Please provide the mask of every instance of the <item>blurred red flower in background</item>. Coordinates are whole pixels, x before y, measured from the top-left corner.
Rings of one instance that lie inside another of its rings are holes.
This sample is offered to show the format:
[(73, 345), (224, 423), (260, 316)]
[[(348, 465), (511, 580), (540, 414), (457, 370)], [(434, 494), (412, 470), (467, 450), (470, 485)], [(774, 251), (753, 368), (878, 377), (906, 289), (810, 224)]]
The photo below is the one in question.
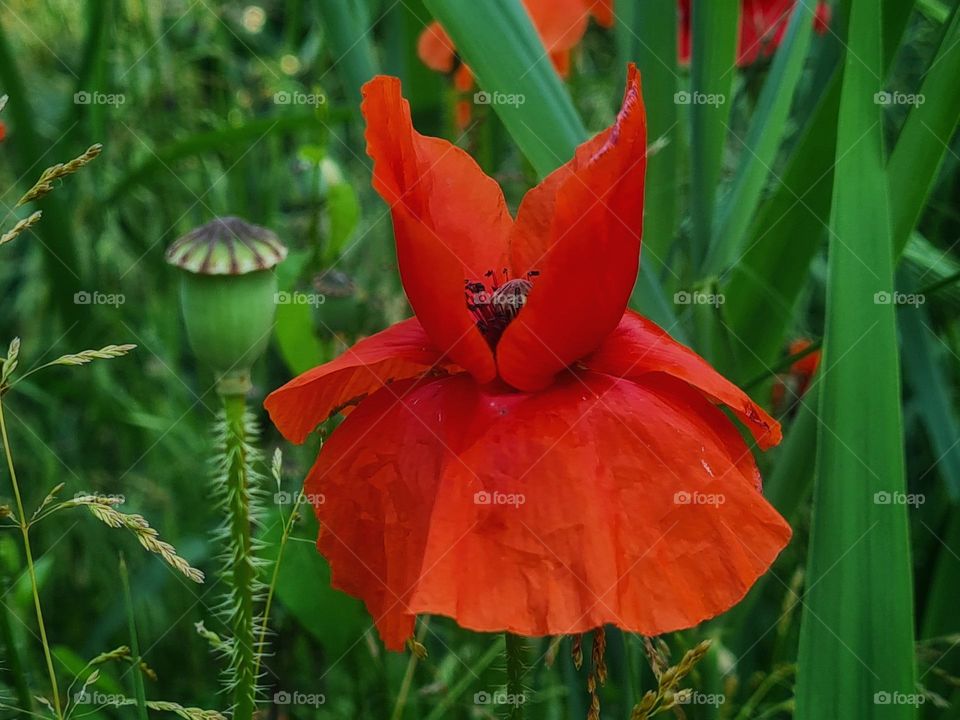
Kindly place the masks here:
[[(787, 27), (791, 13), (798, 0), (741, 0), (741, 8), (737, 57), (737, 64), (741, 67), (749, 66), (759, 60), (771, 57), (781, 42)], [(691, 33), (690, 28), (691, 10), (691, 0), (679, 0), (680, 18), (679, 57), (682, 64), (689, 64), (691, 49)], [(815, 30), (822, 34), (828, 30), (831, 12), (827, 2), (818, 2), (815, 20)]]
[[(522, 0), (535, 27), (559, 74), (565, 78), (569, 72), (571, 50), (580, 43), (587, 29), (589, 18), (592, 14), (600, 25), (610, 28), (613, 24), (613, 0)], [(428, 67), (439, 72), (450, 73), (456, 68), (454, 80), (457, 91), (468, 92), (473, 88), (473, 74), (464, 63), (457, 65), (456, 50), (452, 40), (438, 22), (432, 22), (419, 36), (417, 49), (419, 57)], [(464, 105), (462, 100), (456, 111), (457, 124), (462, 128), (468, 124), (470, 116), (469, 101)]]
[(401, 279), (415, 316), (361, 341), (338, 358), (295, 379), (269, 395), (265, 404), (275, 425), (293, 442), (300, 441), (338, 410), (348, 415), (325, 444), (305, 483), (321, 525), (317, 548), (330, 562), (334, 586), (364, 600), (387, 647), (401, 649), (420, 613), (448, 615), (465, 628), (536, 636), (583, 632), (608, 623), (649, 636), (692, 626), (736, 604), (789, 541), (790, 527), (762, 497), (759, 473), (750, 450), (733, 422), (715, 405), (726, 405), (765, 448), (780, 442), (780, 426), (745, 394), (655, 324), (626, 308), (639, 266), (647, 137), (639, 74), (631, 65), (623, 105), (613, 125), (579, 147), (573, 158), (525, 195), (514, 220), (500, 188), (467, 153), (444, 140), (417, 134), (397, 78), (379, 76), (363, 87), (367, 150), (374, 162), (373, 185), (391, 207)]
[[(785, 413), (791, 411), (808, 390), (812, 379), (819, 367), (822, 357), (822, 352), (819, 348), (808, 352), (791, 364), (789, 373), (778, 375), (771, 389), (771, 396), (772, 404), (778, 413)], [(791, 342), (788, 349), (788, 355), (793, 356), (800, 355), (809, 349), (813, 345), (812, 341), (806, 338), (798, 338)]]

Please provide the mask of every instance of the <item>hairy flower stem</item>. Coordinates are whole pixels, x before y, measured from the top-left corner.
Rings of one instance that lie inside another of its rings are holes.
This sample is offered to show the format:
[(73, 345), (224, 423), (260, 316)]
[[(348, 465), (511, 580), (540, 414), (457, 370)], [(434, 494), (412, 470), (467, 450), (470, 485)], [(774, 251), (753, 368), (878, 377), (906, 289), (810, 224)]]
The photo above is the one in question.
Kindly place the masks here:
[(506, 676), (506, 690), (509, 710), (506, 716), (508, 720), (522, 720), (524, 716), (523, 710), (524, 704), (524, 690), (523, 679), (526, 671), (525, 660), (525, 646), (522, 638), (508, 632), (505, 636)]
[(23, 539), (25, 552), (38, 626), (53, 696), (52, 700), (56, 716), (59, 720), (63, 719), (59, 690), (53, 663), (52, 655), (47, 637), (40, 600), (36, 573), (31, 544), (29, 538), (29, 523), (26, 518), (12, 456), (3, 409), (2, 401), (0, 403), (0, 430), (17, 509), (17, 522), (20, 528)]
[(245, 421), (246, 402), (244, 394), (222, 394), (227, 429), (226, 442), (227, 472), (228, 522), (232, 557), (231, 577), (235, 602), (232, 612), (232, 625), (234, 648), (234, 666), (235, 676), (233, 720), (251, 720), (254, 712), (256, 679), (256, 655), (254, 643), (254, 600), (255, 568), (252, 562), (253, 555)]

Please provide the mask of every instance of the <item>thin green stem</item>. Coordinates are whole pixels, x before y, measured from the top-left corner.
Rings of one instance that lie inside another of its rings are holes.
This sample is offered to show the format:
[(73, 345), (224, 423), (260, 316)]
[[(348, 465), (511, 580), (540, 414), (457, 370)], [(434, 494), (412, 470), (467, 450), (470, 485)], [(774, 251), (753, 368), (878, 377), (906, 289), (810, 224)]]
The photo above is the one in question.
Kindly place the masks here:
[(123, 589), (125, 605), (128, 618), (128, 624), (130, 639), (130, 645), (133, 664), (132, 672), (139, 720), (148, 720), (145, 689), (141, 669), (141, 658), (132, 597), (127, 567), (124, 559), (121, 554), (119, 564), (119, 572)]
[[(0, 610), (0, 634), (6, 654), (8, 668), (20, 707), (19, 711), (25, 717), (31, 714), (33, 707), (33, 698), (27, 684), (23, 663), (10, 620), (10, 610), (3, 606)], [(12, 584), (9, 579), (4, 578), (4, 594), (10, 591)]]
[(0, 402), (0, 430), (17, 509), (17, 518), (23, 539), (26, 559), (39, 631), (53, 696), (52, 700), (57, 719), (63, 720), (63, 714), (60, 702), (59, 689), (53, 663), (52, 653), (48, 642), (39, 594), (38, 583), (29, 535), (29, 523), (27, 522), (15, 469), (5, 421), (2, 402)]
[(253, 555), (247, 467), (245, 427), (244, 417), (246, 409), (245, 395), (240, 394), (222, 395), (227, 428), (226, 444), (227, 470), (228, 525), (231, 547), (231, 570), (234, 598), (232, 613), (232, 629), (235, 654), (234, 720), (251, 720), (255, 709), (256, 661), (254, 642), (253, 589), (256, 578), (252, 561)]
[(508, 706), (509, 710), (506, 716), (509, 720), (522, 720), (524, 716), (523, 708), (525, 700), (523, 680), (526, 671), (525, 660), (525, 647), (522, 638), (510, 633), (505, 633), (506, 681), (506, 689)]
[(284, 551), (299, 509), (304, 498), (302, 489), (298, 494), (290, 515), (285, 522), (266, 597), (263, 615), (256, 647), (256, 659), (254, 669), (254, 678), (259, 675), (270, 613), (279, 575), (279, 570)]
[[(409, 659), (393, 711), (391, 715), (391, 720), (402, 720), (407, 701), (412, 684), (416, 668), (420, 659), (416, 652), (411, 652)], [(419, 631), (417, 634), (417, 642), (421, 641), (425, 635), (430, 618), (426, 616), (422, 619)]]

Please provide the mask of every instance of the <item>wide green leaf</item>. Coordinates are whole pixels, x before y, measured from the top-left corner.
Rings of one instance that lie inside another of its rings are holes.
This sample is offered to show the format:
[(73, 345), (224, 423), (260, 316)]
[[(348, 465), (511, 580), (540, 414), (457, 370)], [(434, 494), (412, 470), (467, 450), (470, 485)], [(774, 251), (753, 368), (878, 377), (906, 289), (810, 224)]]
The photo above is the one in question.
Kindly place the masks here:
[(827, 307), (813, 519), (800, 636), (795, 716), (799, 720), (879, 718), (914, 719), (918, 703), (915, 676), (912, 583), (907, 513), (897, 340), (893, 305), (893, 258), (880, 105), (873, 98), (882, 86), (883, 49), (881, 16), (868, 0), (852, 0), (839, 118), (828, 267)]
[(530, 19), (519, 0), (486, 0), (479, 2), (464, 0), (427, 0), (425, 4), (453, 39), (459, 53), (473, 71), (481, 90), (475, 100), (492, 106), (539, 175), (544, 176), (572, 157), (575, 149), (586, 138), (586, 131)]
[(365, 0), (323, 0), (316, 5), (321, 14), (324, 25), (326, 39), (333, 57), (333, 65), (342, 79), (349, 95), (353, 98), (359, 100), (361, 86), (374, 76), (376, 72), (377, 64), (371, 39), (369, 19), (367, 15), (367, 4)]
[[(894, 246), (898, 254), (902, 252), (931, 192), (944, 156), (949, 150), (949, 142), (960, 120), (960, 94), (956, 90), (957, 78), (960, 74), (960, 10), (955, 10), (941, 41), (939, 50), (927, 71), (918, 93), (911, 94), (916, 100), (907, 118), (887, 167), (889, 177)], [(910, 99), (910, 94), (886, 95), (890, 98), (904, 97)]]
[(644, 262), (661, 275), (672, 249), (677, 225), (680, 188), (679, 158), (682, 135), (678, 122), (678, 106), (675, 101), (680, 79), (677, 70), (677, 11), (673, 2), (636, 2), (632, 0), (622, 0), (616, 4), (618, 54), (622, 68), (630, 61), (636, 62), (642, 77), (650, 143), (655, 149), (648, 158), (645, 193), (644, 238)]
[(752, 219), (761, 199), (761, 193), (768, 178), (787, 125), (790, 108), (801, 77), (813, 29), (814, 8), (812, 4), (797, 3), (791, 17), (783, 44), (777, 51), (771, 71), (765, 82), (747, 137), (742, 139), (735, 135), (740, 153), (740, 161), (732, 186), (720, 205), (705, 268), (706, 274), (715, 274), (728, 264), (735, 261), (742, 250)]
[(690, 91), (678, 96), (677, 100), (690, 108), (691, 148), (691, 183), (690, 187), (692, 224), (691, 259), (695, 267), (700, 267), (704, 261), (713, 231), (716, 192), (720, 181), (723, 154), (732, 104), (736, 65), (739, 12), (739, 2), (692, 2), (691, 7), (691, 38), (692, 46)]

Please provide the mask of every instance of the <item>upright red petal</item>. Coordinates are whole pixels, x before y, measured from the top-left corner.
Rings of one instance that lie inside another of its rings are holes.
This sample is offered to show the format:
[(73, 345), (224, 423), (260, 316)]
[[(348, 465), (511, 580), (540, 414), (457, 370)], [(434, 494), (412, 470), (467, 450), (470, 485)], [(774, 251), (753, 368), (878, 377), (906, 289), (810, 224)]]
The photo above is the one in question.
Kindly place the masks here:
[(411, 317), (359, 342), (332, 361), (317, 367), (297, 377), (270, 394), (264, 403), (274, 424), (287, 439), (300, 444), (318, 425), (340, 409), (359, 402), (367, 395), (376, 392), (390, 382), (419, 376), (433, 370), (453, 370), (432, 345), (418, 320)]
[(565, 377), (542, 393), (495, 392), (461, 375), (414, 385), (402, 382), (367, 399), (333, 434), (307, 480), (307, 492), (324, 499), (315, 506), (322, 528), (317, 546), (330, 562), (334, 585), (364, 600), (388, 648), (401, 649), (419, 613), (452, 616), (461, 626), (480, 631), (509, 631), (528, 636), (575, 634), (609, 623), (648, 636), (690, 627), (731, 607), (769, 566), (790, 537), (790, 529), (756, 489), (756, 470), (750, 453), (728, 419), (686, 384), (663, 376), (635, 382), (589, 373)]
[(616, 329), (609, 335), (595, 352), (583, 359), (582, 365), (594, 371), (620, 377), (637, 379), (651, 373), (664, 373), (684, 381), (704, 394), (714, 402), (728, 406), (750, 430), (760, 447), (765, 449), (779, 443), (782, 438), (780, 424), (754, 402), (741, 390), (711, 367), (709, 363), (690, 349), (672, 339), (667, 332), (648, 319), (632, 311), (627, 311)]
[(550, 175), (523, 199), (511, 240), (511, 258), (515, 275), (533, 270), (539, 272), (524, 308), (505, 331), (496, 351), (500, 376), (515, 388), (530, 391), (548, 386), (556, 372), (595, 349), (618, 324), (636, 280), (640, 250), (646, 158), (646, 121), (638, 70), (631, 64), (622, 108), (613, 126), (578, 148), (574, 159)]
[(364, 86), (362, 111), (367, 121), (367, 152), (374, 161), (373, 185), (391, 207), (401, 276), (411, 306), (436, 347), (473, 374), (480, 383), (494, 379), (496, 368), (490, 348), (476, 327), (464, 301), (464, 281), (482, 277), (485, 271), (507, 267), (507, 239), (513, 223), (498, 184), (486, 175), (466, 152), (442, 139), (422, 136), (413, 129), (409, 106), (401, 94), (399, 79), (380, 75)]

